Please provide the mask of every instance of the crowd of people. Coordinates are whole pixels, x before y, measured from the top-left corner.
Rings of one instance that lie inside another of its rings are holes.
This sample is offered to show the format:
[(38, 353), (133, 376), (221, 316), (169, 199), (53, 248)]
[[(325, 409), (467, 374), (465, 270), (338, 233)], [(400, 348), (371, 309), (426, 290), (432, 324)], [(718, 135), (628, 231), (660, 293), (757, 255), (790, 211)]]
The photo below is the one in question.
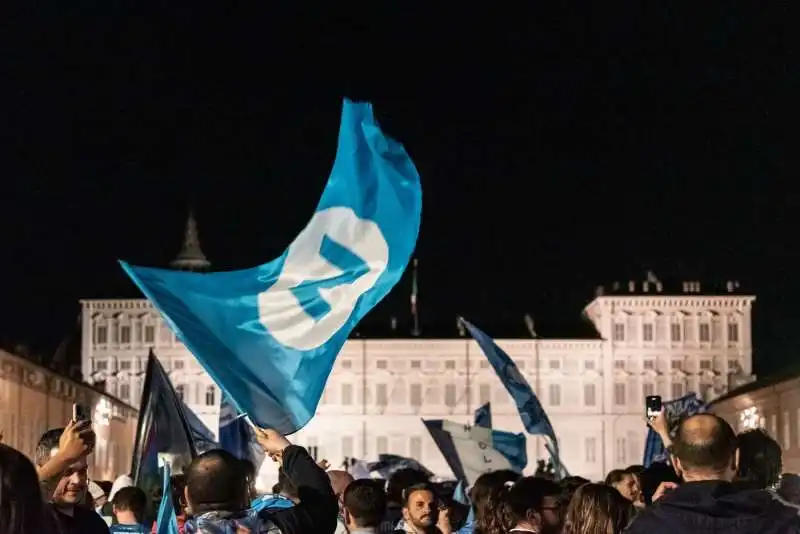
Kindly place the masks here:
[[(567, 534), (645, 534), (710, 533), (771, 534), (800, 533), (800, 487), (798, 476), (782, 474), (781, 447), (760, 429), (737, 434), (726, 422), (713, 414), (699, 414), (683, 419), (671, 434), (658, 419), (652, 424), (668, 445), (669, 462), (611, 471), (603, 482), (594, 482), (578, 477), (526, 476), (510, 471), (485, 472), (468, 488), (469, 505), (454, 498), (453, 485), (431, 483), (427, 473), (407, 468), (396, 471), (385, 481), (368, 478), (355, 480), (347, 471), (327, 470), (304, 449), (272, 430), (257, 431), (257, 439), (268, 455), (280, 464), (280, 479), (272, 495), (258, 495), (254, 488), (255, 468), (220, 448), (198, 455), (182, 473), (172, 477), (172, 498), (181, 534), (506, 534), (510, 533)], [(64, 428), (47, 431), (39, 442), (33, 462), (13, 448), (0, 444), (0, 534), (101, 534), (121, 532), (152, 533), (157, 528), (148, 517), (156, 496), (148, 496), (125, 474), (112, 484), (88, 480), (86, 457), (92, 453), (95, 437), (89, 422), (73, 421)]]

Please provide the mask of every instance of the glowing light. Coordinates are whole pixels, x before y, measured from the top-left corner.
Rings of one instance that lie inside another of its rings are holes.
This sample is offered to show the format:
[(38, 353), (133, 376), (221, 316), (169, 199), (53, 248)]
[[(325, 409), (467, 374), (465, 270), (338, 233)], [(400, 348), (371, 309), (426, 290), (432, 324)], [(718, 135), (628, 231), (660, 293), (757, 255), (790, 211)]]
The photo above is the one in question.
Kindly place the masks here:
[(742, 429), (745, 430), (755, 429), (759, 428), (759, 423), (760, 419), (759, 414), (757, 408), (753, 406), (745, 409), (740, 414), (740, 421)]
[(108, 399), (101, 397), (95, 406), (93, 422), (96, 425), (109, 427), (112, 414), (112, 406)]

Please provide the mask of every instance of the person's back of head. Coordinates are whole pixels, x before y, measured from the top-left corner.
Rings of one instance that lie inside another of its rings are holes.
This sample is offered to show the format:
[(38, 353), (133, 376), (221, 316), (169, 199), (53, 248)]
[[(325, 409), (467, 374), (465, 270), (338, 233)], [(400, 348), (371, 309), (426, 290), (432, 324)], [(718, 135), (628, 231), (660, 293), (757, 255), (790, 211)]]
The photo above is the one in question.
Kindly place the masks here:
[(116, 493), (112, 502), (114, 515), (120, 524), (140, 524), (144, 522), (147, 505), (147, 497), (143, 490), (134, 486), (121, 489)]
[(503, 529), (507, 530), (512, 526), (509, 513), (506, 508), (506, 499), (510, 485), (518, 481), (522, 476), (513, 470), (498, 470), (481, 474), (475, 481), (469, 492), (469, 496), (475, 516), (479, 532), (490, 532)]
[(589, 483), (578, 488), (568, 506), (566, 511), (562, 534), (617, 534), (623, 531), (630, 522), (634, 515), (634, 505), (610, 485)]
[(411, 468), (404, 468), (396, 471), (390, 476), (387, 486), (387, 496), (390, 503), (394, 505), (400, 505), (404, 502), (403, 493), (409, 488), (416, 485), (427, 483), (429, 478), (427, 474), (419, 470)]
[(555, 531), (561, 523), (561, 488), (559, 484), (547, 478), (537, 477), (524, 477), (514, 484), (508, 493), (507, 502), (508, 509), (515, 523), (522, 526), (545, 532)]
[(739, 454), (738, 468), (735, 479), (740, 482), (747, 483), (758, 489), (764, 489), (776, 486), (780, 481), (782, 470), (782, 447), (761, 429), (754, 429), (743, 432), (737, 436), (737, 442)]
[(37, 474), (33, 464), (20, 452), (10, 447), (0, 444), (0, 519), (0, 534), (11, 534), (44, 532), (44, 508), (41, 491)]
[(362, 479), (351, 482), (344, 491), (342, 499), (344, 519), (349, 531), (361, 528), (379, 528), (383, 520), (386, 511), (387, 503), (386, 495), (381, 485), (370, 479)]
[(562, 490), (562, 497), (561, 499), (563, 503), (569, 503), (577, 489), (586, 484), (590, 483), (589, 480), (579, 476), (568, 476), (561, 480), (559, 484)]
[(195, 515), (213, 511), (221, 511), (234, 512), (239, 511), (249, 506), (249, 492), (247, 476), (243, 470), (241, 462), (232, 454), (222, 449), (213, 449), (198, 456), (191, 462), (185, 472), (186, 480), (185, 496), (188, 506)]
[(714, 414), (704, 413), (689, 417), (679, 422), (674, 441), (670, 447), (671, 459), (676, 472), (684, 481), (717, 480), (732, 481), (737, 470), (738, 456), (736, 435), (728, 423)]

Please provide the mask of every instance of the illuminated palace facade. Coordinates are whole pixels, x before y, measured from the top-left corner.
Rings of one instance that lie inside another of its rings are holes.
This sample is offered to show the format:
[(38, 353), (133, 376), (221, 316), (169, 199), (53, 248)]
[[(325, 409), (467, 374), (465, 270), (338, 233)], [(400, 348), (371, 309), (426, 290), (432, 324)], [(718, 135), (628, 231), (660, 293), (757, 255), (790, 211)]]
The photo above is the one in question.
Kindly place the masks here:
[[(647, 281), (631, 281), (600, 289), (582, 312), (597, 332), (591, 339), (552, 339), (538, 336), (531, 323), (526, 338), (496, 340), (510, 354), (536, 391), (559, 437), (562, 460), (571, 473), (594, 479), (601, 479), (609, 469), (641, 463), (645, 437), (644, 396), (658, 394), (666, 400), (694, 391), (709, 400), (752, 380), (751, 310), (755, 297), (740, 293), (737, 281), (724, 282), (719, 288), (704, 287), (698, 282), (663, 283), (650, 274)], [(336, 362), (314, 420), (292, 439), (302, 445), (317, 448), (319, 456), (335, 464), (347, 457), (370, 459), (386, 452), (414, 457), (443, 477), (452, 475), (420, 420), (424, 418), (442, 418), (471, 423), (475, 408), (491, 400), (495, 428), (521, 432), (522, 426), (513, 403), (475, 342), (458, 334), (455, 328), (453, 339), (395, 338), (353, 338), (347, 341)], [(146, 299), (82, 300), (82, 372), (90, 382), (103, 383), (107, 392), (138, 407), (148, 352), (153, 347), (185, 403), (215, 432), (218, 425), (220, 391), (187, 349), (175, 337)], [(183, 250), (174, 268), (206, 268), (208, 264), (199, 248), (194, 221), (190, 218)], [(535, 469), (535, 458), (546, 458), (542, 441), (532, 437), (529, 441), (529, 469)]]

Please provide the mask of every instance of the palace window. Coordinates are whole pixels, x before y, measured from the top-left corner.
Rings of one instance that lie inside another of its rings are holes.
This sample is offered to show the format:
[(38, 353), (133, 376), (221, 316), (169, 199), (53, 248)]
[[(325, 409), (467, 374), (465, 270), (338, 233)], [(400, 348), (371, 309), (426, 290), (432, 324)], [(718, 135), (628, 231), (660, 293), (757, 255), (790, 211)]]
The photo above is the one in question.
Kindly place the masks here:
[(130, 344), (131, 340), (131, 327), (127, 325), (120, 327), (120, 342), (123, 344)]
[(676, 342), (681, 341), (682, 336), (681, 327), (681, 323), (672, 323), (670, 328), (671, 336), (671, 341)]
[(342, 384), (342, 405), (353, 405), (353, 389), (351, 384)]
[(728, 342), (735, 343), (739, 341), (739, 331), (738, 324), (732, 322), (727, 325)]
[(453, 384), (445, 384), (445, 405), (451, 408), (455, 407), (457, 404), (456, 386)]
[(625, 384), (621, 383), (616, 383), (614, 389), (614, 400), (615, 404), (619, 406), (623, 406), (627, 404), (626, 397), (626, 391)]
[(412, 384), (410, 388), (410, 402), (411, 406), (416, 407), (421, 407), (423, 402), (422, 387), (420, 384)]
[(561, 402), (561, 388), (560, 384), (549, 384), (549, 404), (552, 406), (560, 406)]
[(707, 323), (703, 323), (699, 325), (699, 342), (710, 342), (711, 337), (710, 330), (710, 325)]
[(183, 385), (178, 385), (175, 387), (175, 391), (177, 396), (181, 401), (185, 401), (185, 386)]
[(596, 438), (592, 437), (586, 437), (585, 440), (585, 463), (596, 463)]
[(388, 406), (388, 389), (386, 384), (376, 384), (376, 397), (377, 397), (376, 401), (378, 406), (383, 407)]
[(624, 323), (618, 322), (613, 324), (613, 341), (625, 341), (625, 327)]
[(654, 338), (654, 328), (653, 324), (648, 323), (643, 325), (643, 332), (642, 330), (643, 337), (643, 341), (648, 342), (652, 342)]
[(216, 387), (213, 385), (208, 385), (206, 389), (205, 398), (205, 404), (208, 406), (216, 406)]
[(103, 325), (96, 328), (96, 333), (95, 342), (98, 344), (107, 344), (108, 330), (107, 326)]
[(592, 384), (584, 384), (584, 406), (596, 406), (596, 388), (595, 384), (591, 383)]
[(119, 391), (118, 395), (121, 400), (125, 401), (129, 401), (130, 395), (130, 386), (127, 384), (120, 384), (119, 387)]

